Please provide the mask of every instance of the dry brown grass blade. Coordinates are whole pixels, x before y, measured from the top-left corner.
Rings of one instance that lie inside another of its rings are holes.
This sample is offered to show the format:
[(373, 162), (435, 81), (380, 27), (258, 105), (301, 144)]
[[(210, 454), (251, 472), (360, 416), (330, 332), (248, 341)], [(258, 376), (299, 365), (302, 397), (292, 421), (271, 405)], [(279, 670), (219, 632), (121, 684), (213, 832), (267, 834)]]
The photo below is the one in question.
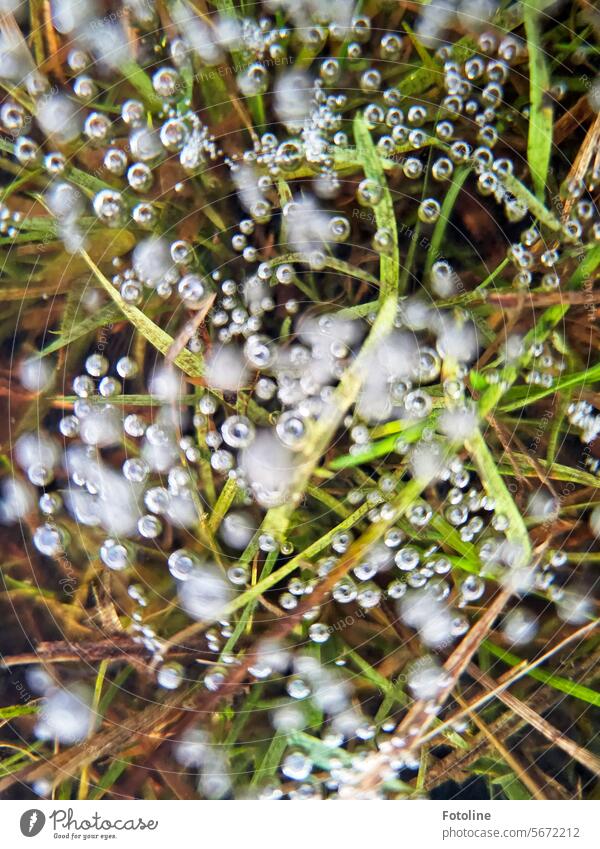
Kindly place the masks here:
[[(535, 799), (540, 800), (547, 800), (546, 796), (531, 775), (527, 767), (522, 764), (519, 759), (505, 746), (488, 726), (475, 712), (469, 711), (469, 717), (498, 753), (505, 762), (510, 767), (521, 782), (530, 792)], [(467, 706), (463, 699), (456, 693), (455, 698), (458, 703), (468, 710)]]
[(474, 664), (470, 664), (469, 673), (489, 692), (493, 692), (496, 697), (538, 731), (551, 743), (559, 748), (595, 775), (600, 776), (600, 758), (580, 746), (568, 737), (563, 736), (561, 732), (529, 706), (508, 692), (498, 689), (497, 682), (492, 679)]
[[(588, 131), (585, 140), (581, 146), (570, 170), (568, 180), (583, 180), (588, 170), (593, 157), (598, 151), (600, 144), (600, 114), (599, 112)], [(575, 195), (569, 194), (563, 205), (563, 220), (567, 220), (571, 210), (575, 202)]]
[[(421, 739), (422, 743), (429, 742), (458, 721), (476, 710), (525, 675), (530, 670), (540, 665), (570, 644), (587, 636), (598, 627), (598, 622), (590, 622), (570, 634), (549, 650), (533, 661), (528, 663), (524, 662), (519, 666), (512, 669), (497, 683), (493, 690), (489, 690), (453, 714)], [(449, 780), (456, 770), (463, 771), (483, 753), (489, 741), (487, 737), (482, 737), (466, 751), (459, 750), (450, 754), (438, 765), (430, 769), (424, 789), (430, 790), (444, 781)], [(496, 735), (502, 731), (505, 739), (529, 720), (512, 709), (492, 724), (491, 728)], [(541, 710), (561, 696), (549, 693), (537, 704)], [(372, 762), (375, 768), (375, 758), (380, 769), (384, 770), (388, 759), (381, 755), (375, 755)], [(593, 669), (597, 662), (594, 657), (590, 663)], [(365, 795), (372, 795), (371, 791)]]
[(564, 113), (556, 122), (554, 127), (553, 138), (555, 145), (559, 144), (571, 135), (573, 131), (581, 127), (583, 123), (592, 115), (592, 109), (587, 96), (583, 95), (578, 100), (571, 109)]
[(546, 470), (540, 464), (536, 457), (532, 452), (528, 452), (526, 447), (515, 432), (510, 432), (506, 426), (495, 420), (494, 416), (488, 414), (488, 420), (494, 427), (502, 443), (504, 450), (508, 454), (511, 465), (515, 464), (515, 474), (527, 489), (533, 489), (534, 485), (527, 477), (523, 476), (514, 452), (511, 446), (511, 442), (514, 442), (520, 454), (529, 456), (529, 460), (539, 479), (547, 488), (555, 498), (559, 497)]
[(157, 755), (151, 761), (149, 766), (153, 767), (159, 774), (165, 785), (169, 787), (176, 799), (185, 800), (195, 800), (199, 798), (198, 794), (194, 792), (190, 785), (183, 780), (182, 775), (182, 770), (178, 771), (174, 769), (169, 761)]
[(52, 17), (51, 5), (49, 0), (43, 0), (42, 7), (43, 26), (48, 48), (48, 54), (45, 64), (62, 83), (65, 83), (65, 77), (62, 63), (60, 59), (60, 42), (53, 24)]
[[(499, 693), (505, 690), (514, 683), (524, 677), (532, 669), (536, 668), (574, 641), (581, 640), (599, 627), (598, 621), (591, 621), (563, 639), (556, 645), (538, 657), (534, 661), (521, 663), (500, 679), (494, 690), (486, 692), (469, 703), (468, 708), (472, 710), (479, 708)], [(461, 709), (446, 719), (432, 731), (423, 736), (420, 741), (422, 743), (427, 742), (465, 716), (466, 712)]]
[[(449, 678), (448, 684), (442, 689), (435, 700), (419, 700), (412, 707), (397, 728), (395, 733), (397, 737), (406, 738), (406, 750), (411, 751), (420, 745), (423, 736), (452, 692), (461, 675), (466, 669), (473, 655), (487, 635), (494, 621), (504, 608), (511, 595), (510, 590), (500, 589), (485, 612), (449, 657), (444, 666)], [(378, 752), (366, 761), (362, 777), (357, 786), (348, 793), (349, 798), (371, 797), (383, 783), (388, 769), (388, 755)]]
[(488, 415), (488, 421), (496, 433), (501, 444), (504, 452), (515, 474), (516, 479), (527, 489), (532, 489), (533, 485), (522, 473), (519, 465), (514, 456), (514, 453), (511, 447), (511, 435), (507, 430), (507, 428), (492, 415)]
[[(0, 668), (10, 668), (15, 666), (38, 663), (62, 663), (73, 662), (96, 663), (104, 660), (110, 662), (138, 659), (148, 655), (148, 649), (128, 636), (115, 635), (106, 640), (83, 642), (57, 641), (40, 643), (36, 648), (35, 652), (6, 656), (0, 661)], [(193, 648), (180, 649), (173, 649), (173, 656), (193, 653)]]
[(176, 337), (167, 353), (166, 358), (167, 362), (173, 364), (179, 355), (184, 349), (196, 331), (203, 323), (216, 297), (214, 292), (203, 301), (202, 305), (188, 322), (184, 326), (182, 330)]
[[(449, 780), (460, 781), (468, 776), (469, 767), (488, 751), (490, 745), (489, 740), (483, 733), (479, 733), (466, 738), (469, 744), (468, 750), (458, 749), (454, 750), (439, 761), (431, 763), (425, 782), (424, 788), (427, 792)], [(526, 725), (525, 721), (511, 710), (507, 710), (487, 726), (490, 731), (500, 740), (504, 743), (514, 734)], [(562, 696), (554, 690), (537, 690), (532, 699), (532, 703), (538, 711), (547, 709), (557, 702)]]

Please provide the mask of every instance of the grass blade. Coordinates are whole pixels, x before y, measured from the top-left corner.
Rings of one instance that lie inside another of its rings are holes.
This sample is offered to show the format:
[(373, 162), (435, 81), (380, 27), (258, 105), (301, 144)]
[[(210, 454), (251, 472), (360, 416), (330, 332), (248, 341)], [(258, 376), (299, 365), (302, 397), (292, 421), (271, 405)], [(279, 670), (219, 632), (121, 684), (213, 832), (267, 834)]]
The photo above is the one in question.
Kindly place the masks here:
[[(125, 316), (138, 331), (161, 353), (166, 356), (174, 342), (173, 338), (165, 331), (157, 325), (143, 312), (136, 307), (125, 302), (119, 293), (85, 251), (81, 251), (82, 256), (98, 280)], [(173, 362), (189, 377), (201, 377), (203, 373), (202, 360), (199, 355), (195, 355), (185, 349), (179, 353)]]
[(381, 201), (374, 208), (376, 225), (378, 229), (386, 229), (390, 232), (392, 239), (392, 248), (389, 254), (382, 253), (380, 261), (380, 303), (391, 296), (397, 295), (399, 291), (399, 269), (400, 265), (397, 228), (392, 198), (381, 162), (372, 139), (370, 132), (362, 115), (358, 112), (353, 123), (355, 141), (359, 156), (363, 162), (363, 167), (366, 177), (376, 182), (381, 188), (383, 193)]
[(530, 0), (523, 4), (524, 23), (529, 54), (530, 86), (530, 108), (527, 150), (528, 162), (538, 200), (543, 202), (551, 154), (553, 134), (553, 109), (549, 98), (550, 74), (544, 51), (541, 43), (540, 20), (540, 11), (547, 4), (537, 0)]

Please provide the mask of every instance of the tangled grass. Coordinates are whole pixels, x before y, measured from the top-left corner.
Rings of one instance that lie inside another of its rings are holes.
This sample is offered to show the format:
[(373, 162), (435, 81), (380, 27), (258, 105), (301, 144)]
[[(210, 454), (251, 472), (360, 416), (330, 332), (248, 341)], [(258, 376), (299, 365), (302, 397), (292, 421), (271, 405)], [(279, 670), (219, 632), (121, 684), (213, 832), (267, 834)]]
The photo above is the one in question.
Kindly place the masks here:
[(597, 799), (600, 770), (598, 664), (600, 344), (596, 323), (600, 258), (600, 82), (596, 80), (600, 13), (592, 2), (410, 2), (171, 0), (15, 2), (0, 12), (0, 164), (2, 475), (0, 790), (7, 798), (110, 799), (307, 798)]

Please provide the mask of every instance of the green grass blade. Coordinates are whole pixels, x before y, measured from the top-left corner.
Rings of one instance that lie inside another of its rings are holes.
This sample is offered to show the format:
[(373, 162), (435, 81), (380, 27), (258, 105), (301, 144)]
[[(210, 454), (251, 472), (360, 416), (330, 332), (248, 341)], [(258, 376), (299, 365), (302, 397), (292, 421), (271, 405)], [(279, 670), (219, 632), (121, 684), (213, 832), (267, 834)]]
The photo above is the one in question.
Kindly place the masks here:
[(465, 446), (472, 458), (488, 493), (494, 497), (497, 507), (497, 512), (505, 514), (509, 521), (509, 526), (506, 532), (507, 539), (519, 547), (524, 563), (531, 557), (531, 545), (526, 527), (521, 513), (510, 494), (502, 478), (495, 460), (488, 447), (479, 429), (477, 429), (471, 437), (465, 442)]
[(383, 169), (369, 130), (362, 115), (358, 112), (353, 123), (355, 141), (358, 152), (363, 164), (365, 176), (377, 182), (381, 188), (383, 193), (381, 201), (374, 208), (375, 219), (377, 228), (385, 228), (390, 231), (392, 238), (392, 248), (389, 254), (381, 253), (380, 264), (380, 303), (391, 296), (396, 296), (399, 291), (399, 272), (400, 264), (397, 227), (392, 198)]
[(530, 87), (530, 108), (527, 150), (528, 162), (537, 198), (543, 202), (551, 155), (553, 135), (553, 111), (548, 92), (550, 88), (550, 73), (541, 41), (540, 14), (542, 8), (548, 4), (535, 0), (530, 0), (523, 4), (525, 30), (529, 55)]
[(72, 322), (70, 327), (65, 326), (60, 336), (41, 351), (40, 356), (46, 356), (55, 352), (69, 345), (97, 329), (111, 324), (122, 317), (121, 311), (116, 304), (111, 303), (104, 306), (98, 312), (87, 317), (77, 322)]
[(453, 209), (459, 194), (471, 170), (469, 166), (465, 166), (457, 169), (444, 199), (442, 206), (440, 215), (435, 225), (431, 239), (431, 243), (428, 252), (425, 267), (426, 276), (430, 273), (433, 263), (440, 258), (440, 249), (450, 218)]
[[(527, 671), (529, 676), (568, 695), (600, 708), (600, 693), (592, 689), (563, 677), (546, 671), (540, 667), (536, 667)], [(487, 639), (483, 644), (494, 656), (513, 667), (525, 663), (522, 659), (510, 652), (503, 649)]]
[[(156, 324), (143, 312), (136, 307), (124, 301), (120, 294), (85, 251), (81, 251), (81, 255), (103, 287), (131, 323), (161, 354), (165, 355), (169, 352), (174, 341), (170, 335)], [(189, 350), (182, 350), (173, 361), (188, 377), (201, 377), (203, 373), (201, 356), (192, 354)]]
[(25, 704), (21, 705), (14, 705), (0, 708), (0, 721), (7, 721), (20, 716), (28, 715), (37, 713), (39, 709), (39, 705)]

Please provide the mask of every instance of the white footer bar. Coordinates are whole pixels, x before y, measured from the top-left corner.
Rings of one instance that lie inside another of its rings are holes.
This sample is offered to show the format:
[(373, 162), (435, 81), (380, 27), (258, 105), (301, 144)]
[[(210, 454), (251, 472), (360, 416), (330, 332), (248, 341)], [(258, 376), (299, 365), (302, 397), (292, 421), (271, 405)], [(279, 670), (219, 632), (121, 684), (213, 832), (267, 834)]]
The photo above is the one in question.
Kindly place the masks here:
[(181, 847), (259, 847), (265, 849), (303, 849), (316, 843), (336, 844), (344, 849), (370, 849), (377, 845), (400, 849), (455, 849), (469, 847), (519, 849), (540, 847), (562, 849), (597, 849), (600, 843), (598, 822), (600, 803), (591, 801), (536, 802), (440, 802), (436, 801), (378, 802), (308, 802), (309, 807), (303, 812), (285, 802), (134, 801), (70, 802), (36, 801), (2, 801), (0, 805), (1, 844), (9, 848), (27, 846), (34, 849), (51, 846), (83, 845), (177, 849)]

